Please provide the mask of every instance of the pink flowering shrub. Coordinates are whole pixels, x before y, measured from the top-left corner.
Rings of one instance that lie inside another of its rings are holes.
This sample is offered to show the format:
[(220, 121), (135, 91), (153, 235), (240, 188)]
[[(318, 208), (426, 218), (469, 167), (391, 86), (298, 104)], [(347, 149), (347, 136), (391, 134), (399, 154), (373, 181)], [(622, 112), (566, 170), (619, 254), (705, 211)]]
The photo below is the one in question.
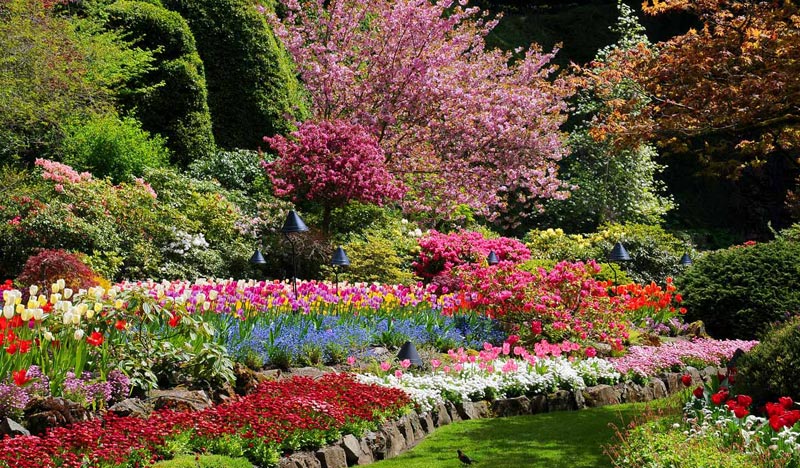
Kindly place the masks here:
[[(503, 262), (493, 267), (472, 264), (459, 266), (456, 273), (461, 281), (465, 306), (482, 312), (488, 316), (497, 318), (507, 324), (510, 332), (519, 335), (522, 344), (532, 347), (538, 342), (542, 348), (550, 343), (574, 342), (590, 347), (595, 342), (606, 343), (616, 350), (623, 350), (623, 341), (627, 339), (629, 325), (626, 308), (615, 298), (609, 296), (606, 282), (598, 281), (593, 277), (599, 268), (595, 261), (585, 262), (560, 262), (549, 272), (542, 269), (535, 273), (523, 271), (510, 262)], [(570, 344), (569, 351), (577, 351)]]
[(306, 200), (320, 202), (329, 214), (332, 208), (343, 206), (349, 201), (353, 200), (381, 205), (386, 201), (400, 199), (405, 191), (403, 185), (385, 167), (386, 157), (376, 138), (363, 127), (342, 121), (305, 122), (289, 139), (281, 135), (263, 138), (280, 157), (275, 161), (262, 163), (274, 187), (276, 195), (289, 198), (295, 202)]
[(664, 343), (660, 346), (633, 346), (628, 349), (628, 353), (624, 356), (610, 359), (619, 373), (646, 376), (654, 375), (660, 372), (672, 369), (681, 369), (687, 365), (701, 366), (716, 365), (721, 365), (731, 358), (737, 349), (741, 349), (746, 352), (756, 345), (758, 341), (729, 340), (698, 339), (694, 340), (682, 340)]
[(420, 252), (418, 258), (412, 265), (418, 276), (429, 280), (437, 276), (442, 276), (450, 274), (451, 270), (460, 265), (474, 262), (485, 264), (489, 251), (494, 251), (499, 260), (515, 264), (522, 263), (530, 258), (530, 251), (523, 243), (515, 239), (503, 237), (486, 239), (484, 235), (478, 232), (464, 230), (447, 234), (441, 233), (433, 230), (419, 239)]

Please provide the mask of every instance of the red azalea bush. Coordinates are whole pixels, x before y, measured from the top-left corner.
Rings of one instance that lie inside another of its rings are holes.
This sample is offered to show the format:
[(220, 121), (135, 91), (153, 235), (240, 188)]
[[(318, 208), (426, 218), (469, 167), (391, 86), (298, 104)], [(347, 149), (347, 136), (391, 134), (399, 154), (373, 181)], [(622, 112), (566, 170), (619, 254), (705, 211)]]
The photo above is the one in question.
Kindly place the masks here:
[(129, 466), (143, 466), (155, 460), (173, 455), (167, 449), (169, 443), (184, 439), (190, 450), (231, 454), (242, 453), (254, 463), (262, 465), (276, 464), (282, 451), (316, 446), (334, 441), (345, 432), (357, 432), (386, 417), (394, 417), (402, 413), (411, 402), (403, 391), (358, 383), (346, 374), (327, 374), (318, 380), (296, 377), (290, 380), (263, 382), (255, 393), (199, 412), (157, 412), (146, 421), (133, 417), (118, 417), (109, 412), (103, 419), (78, 423), (66, 428), (56, 428), (41, 437), (26, 436), (3, 440), (0, 444), (0, 466), (9, 468), (58, 467), (81, 468), (87, 460), (91, 466), (114, 464)]
[(593, 277), (600, 268), (594, 261), (586, 262), (560, 262), (549, 272), (542, 269), (535, 273), (519, 270), (512, 262), (502, 262), (496, 266), (464, 265), (456, 270), (461, 282), (467, 306), (507, 323), (511, 332), (518, 335), (527, 346), (545, 340), (556, 343), (566, 341), (590, 345), (594, 342), (609, 343), (615, 351), (623, 349), (623, 341), (628, 338), (628, 324), (626, 308), (614, 297), (609, 296), (608, 284)]
[(25, 287), (35, 285), (45, 288), (59, 279), (65, 279), (67, 287), (76, 290), (85, 289), (98, 284), (97, 279), (98, 275), (75, 254), (59, 249), (44, 249), (37, 254), (29, 257), (24, 266), (22, 272), (16, 280)]
[(418, 258), (412, 265), (418, 275), (427, 280), (443, 276), (449, 275), (452, 269), (460, 265), (476, 262), (483, 264), (490, 251), (494, 251), (500, 261), (506, 261), (515, 264), (523, 262), (531, 258), (530, 251), (523, 243), (516, 239), (503, 237), (493, 238), (485, 238), (482, 233), (464, 230), (447, 234), (432, 230), (419, 239), (420, 252)]

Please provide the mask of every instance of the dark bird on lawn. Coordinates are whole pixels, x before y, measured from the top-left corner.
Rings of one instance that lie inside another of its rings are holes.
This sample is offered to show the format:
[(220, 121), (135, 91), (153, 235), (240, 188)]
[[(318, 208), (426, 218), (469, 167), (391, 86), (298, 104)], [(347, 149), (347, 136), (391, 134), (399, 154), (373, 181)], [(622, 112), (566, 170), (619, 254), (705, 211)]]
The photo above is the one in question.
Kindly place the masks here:
[(460, 450), (457, 450), (458, 455), (458, 459), (465, 465), (471, 465), (474, 461), (471, 459), (465, 454)]

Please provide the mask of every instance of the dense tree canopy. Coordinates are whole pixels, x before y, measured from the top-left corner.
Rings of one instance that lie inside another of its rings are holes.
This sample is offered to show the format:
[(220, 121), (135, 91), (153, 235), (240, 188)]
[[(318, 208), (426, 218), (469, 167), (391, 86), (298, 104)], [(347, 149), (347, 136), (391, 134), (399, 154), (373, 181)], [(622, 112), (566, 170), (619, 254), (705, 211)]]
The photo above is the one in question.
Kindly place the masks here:
[(534, 44), (522, 58), (510, 64), (510, 54), (485, 48), (485, 37), (494, 26), (477, 9), (461, 7), (462, 2), (403, 0), (384, 2), (362, 0), (286, 2), (287, 13), (280, 23), (273, 17), (273, 24), (297, 62), (302, 79), (312, 98), (314, 115), (320, 119), (348, 119), (369, 128), (385, 150), (388, 169), (411, 188), (403, 203), (408, 211), (450, 213), (455, 205), (465, 204), (485, 215), (493, 216), (507, 208), (505, 193), (517, 193), (527, 201), (561, 195), (556, 164), (566, 153), (559, 127), (565, 119), (566, 99), (572, 90), (563, 79), (551, 80), (554, 69), (549, 63), (554, 53), (544, 53)]
[[(693, 150), (701, 151), (721, 168), (736, 170), (746, 164), (759, 165), (766, 156), (777, 153), (789, 154), (800, 145), (800, 55), (800, 8), (791, 2), (759, 2), (710, 0), (696, 1), (673, 0), (652, 2), (644, 7), (647, 13), (656, 14), (674, 10), (684, 10), (698, 14), (705, 27), (674, 38), (653, 49), (642, 46), (632, 50), (619, 50), (613, 61), (593, 70), (591, 77), (598, 86), (608, 92), (610, 107), (595, 135), (599, 138), (611, 137), (621, 139), (652, 137), (677, 151)], [(640, 91), (624, 99), (611, 95), (617, 82), (633, 79)], [(644, 99), (653, 104), (638, 112)]]

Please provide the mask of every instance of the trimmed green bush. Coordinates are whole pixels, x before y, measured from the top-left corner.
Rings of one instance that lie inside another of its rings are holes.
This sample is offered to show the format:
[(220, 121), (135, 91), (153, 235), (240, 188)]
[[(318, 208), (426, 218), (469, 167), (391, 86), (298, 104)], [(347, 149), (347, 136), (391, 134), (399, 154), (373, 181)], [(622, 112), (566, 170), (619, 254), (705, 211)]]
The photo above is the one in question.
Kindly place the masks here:
[(777, 240), (772, 242), (747, 246), (737, 246), (709, 253), (696, 261), (676, 282), (684, 297), (684, 305), (688, 310), (687, 321), (701, 320), (705, 323), (707, 331), (716, 338), (730, 338), (753, 339), (768, 328), (769, 323), (786, 320), (787, 314), (800, 313), (800, 242)]
[(800, 399), (800, 318), (796, 317), (787, 322), (773, 328), (765, 334), (758, 345), (740, 358), (737, 364), (738, 373), (736, 383), (737, 392), (747, 394), (753, 397), (756, 402), (762, 404), (768, 401), (774, 401), (783, 396), (790, 396), (796, 400)]
[(209, 92), (209, 105), (213, 118), (213, 129), (217, 144), (226, 149), (238, 148), (255, 149), (263, 144), (262, 137), (292, 131), (291, 116), (301, 121), (307, 114), (307, 105), (288, 54), (276, 38), (264, 17), (255, 7), (255, 2), (247, 0), (163, 0), (166, 7), (181, 14), (188, 22), (194, 34), (205, 68)]
[(169, 153), (165, 146), (166, 141), (158, 135), (151, 135), (143, 129), (138, 121), (129, 117), (121, 119), (112, 115), (99, 115), (82, 124), (72, 123), (66, 127), (66, 134), (63, 144), (64, 162), (79, 171), (87, 171), (98, 177), (110, 177), (114, 182), (129, 181), (134, 177), (140, 177), (146, 168), (154, 168), (161, 167), (168, 163)]
[(201, 59), (197, 52), (193, 35), (187, 23), (179, 14), (148, 2), (120, 0), (106, 8), (108, 27), (122, 30), (130, 34), (134, 45), (153, 52), (158, 65), (141, 79), (138, 88), (149, 86), (148, 92), (121, 96), (119, 101), (123, 108), (133, 112), (148, 131), (161, 133), (167, 140), (167, 145), (173, 152), (172, 162), (185, 165), (197, 158), (213, 152), (214, 146), (210, 113), (208, 108), (206, 83)]

